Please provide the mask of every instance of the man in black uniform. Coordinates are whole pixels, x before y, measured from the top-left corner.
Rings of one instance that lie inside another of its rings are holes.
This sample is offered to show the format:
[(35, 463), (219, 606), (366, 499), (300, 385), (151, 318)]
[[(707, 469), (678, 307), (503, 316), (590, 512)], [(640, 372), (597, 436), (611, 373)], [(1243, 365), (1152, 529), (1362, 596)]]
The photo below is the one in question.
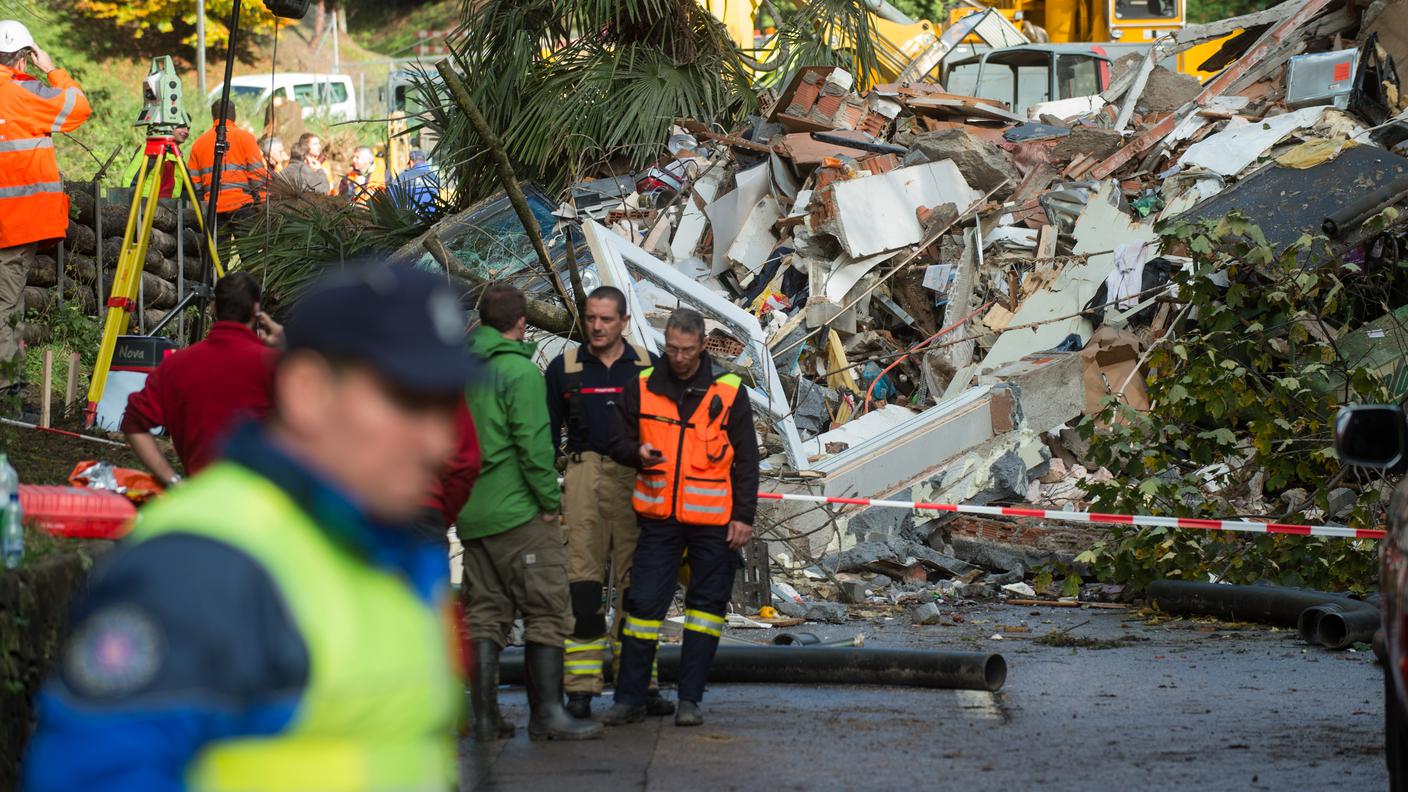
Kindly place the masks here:
[[(616, 626), (622, 617), (622, 598), (639, 529), (631, 505), (635, 470), (609, 459), (610, 444), (619, 425), (619, 403), (625, 388), (634, 387), (640, 373), (658, 362), (648, 351), (622, 339), (630, 320), (625, 295), (615, 287), (603, 286), (587, 295), (584, 317), (588, 335), (587, 344), (569, 348), (551, 362), (546, 371), (549, 414), (554, 448), (563, 448), (567, 459), (562, 506), (568, 549), (568, 575), (575, 626), (564, 647), (567, 709), (577, 718), (590, 718), (590, 699), (602, 693), (607, 632), (603, 592), (609, 573), (616, 595)], [(652, 715), (672, 714), (674, 705), (659, 696), (658, 685), (653, 684), (649, 704)], [(620, 657), (619, 643), (613, 656)]]

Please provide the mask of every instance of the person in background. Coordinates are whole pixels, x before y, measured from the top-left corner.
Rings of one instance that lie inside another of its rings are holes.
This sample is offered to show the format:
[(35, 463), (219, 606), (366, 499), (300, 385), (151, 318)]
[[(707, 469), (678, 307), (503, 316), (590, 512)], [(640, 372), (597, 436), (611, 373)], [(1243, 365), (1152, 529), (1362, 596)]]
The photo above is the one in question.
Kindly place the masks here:
[(627, 593), (620, 668), (613, 707), (601, 716), (602, 723), (612, 726), (641, 721), (647, 714), (647, 689), (661, 628), (675, 593), (682, 557), (687, 549), (690, 578), (686, 593), (678, 682), (677, 726), (702, 726), (701, 703), (710, 666), (719, 643), (736, 571), (742, 564), (738, 551), (750, 540), (757, 504), (760, 458), (748, 395), (738, 375), (719, 371), (704, 350), (705, 324), (697, 310), (675, 309), (666, 323), (664, 356), (668, 365), (642, 371), (635, 388), (627, 389), (623, 406), (624, 425), (610, 453), (617, 463), (637, 469), (632, 504), (641, 524)]
[(444, 279), (409, 268), (369, 264), (347, 268), (306, 292), (287, 325), (287, 349), (278, 362), (272, 413), (264, 426), (246, 425), (231, 438), (222, 460), (145, 507), (131, 534), (95, 568), (76, 604), (73, 630), (38, 701), (38, 726), (23, 763), (24, 788), (31, 791), (182, 792), (186, 790), (363, 790), (374, 792), (458, 789), (455, 729), (463, 698), (447, 563), (440, 549), (417, 538), (407, 528), (453, 447), (455, 405), (480, 367), (463, 343), (464, 311)]
[(312, 133), (303, 133), (294, 144), (290, 152), (291, 161), (280, 174), (280, 178), (292, 188), (298, 191), (326, 195), (330, 189), (326, 171), (322, 168), (321, 157), (322, 148), (320, 138)]
[(253, 275), (237, 270), (220, 279), (214, 291), (214, 322), (205, 340), (171, 354), (148, 378), (143, 388), (130, 396), (120, 427), (133, 451), (159, 482), (168, 487), (182, 480), (161, 451), (151, 430), (162, 426), (171, 439), (187, 476), (197, 473), (214, 461), (226, 436), (243, 420), (264, 418), (271, 406), (271, 380), (277, 351), (272, 347), (282, 342), (282, 328), (260, 310), (261, 290)]
[[(79, 85), (39, 47), (25, 26), (16, 20), (2, 20), (0, 24), (0, 129), (0, 396), (19, 396), (19, 366), (14, 365), (20, 353), (22, 298), (29, 270), (35, 266), (39, 242), (65, 237), (69, 221), (69, 199), (62, 187), (52, 135), (75, 130), (87, 120), (92, 110)], [(46, 76), (47, 85), (24, 72), (31, 64)]]
[(290, 160), (282, 139), (277, 136), (265, 136), (258, 139), (259, 148), (264, 155), (266, 165), (272, 175), (281, 172)]
[(360, 203), (365, 202), (375, 190), (381, 187), (385, 180), (378, 180), (376, 172), (376, 155), (369, 146), (360, 146), (355, 149), (350, 169), (339, 182), (337, 194), (341, 197)]
[(423, 214), (427, 214), (435, 208), (440, 192), (441, 187), (438, 175), (430, 163), (427, 155), (420, 149), (413, 149), (409, 154), (409, 167), (398, 175), (391, 189), (393, 197), (398, 206), (414, 209)]
[(587, 739), (601, 737), (602, 724), (573, 719), (562, 707), (564, 646), (571, 619), (566, 571), (567, 553), (558, 514), (560, 498), (549, 427), (544, 379), (532, 358), (536, 345), (526, 341), (526, 301), (522, 292), (508, 284), (494, 284), (485, 289), (478, 304), (482, 324), (471, 333), (471, 349), (488, 363), (483, 383), (472, 385), (465, 395), (481, 441), (482, 472), (456, 522), (463, 549), (464, 581), (474, 658), (469, 671), (473, 718), (472, 734), (477, 741), (490, 742), (512, 736), (515, 728), (504, 721), (497, 703), (499, 658), (517, 614), (522, 614), (525, 640), (524, 660), (531, 713), (528, 730), (531, 739)]
[(475, 423), (466, 403), (462, 398), (455, 408), (455, 450), (445, 465), (442, 474), (422, 504), (422, 512), (413, 525), (428, 541), (432, 541), (448, 551), (448, 529), (455, 521), (469, 498), (482, 466), (482, 460)]
[[(164, 154), (161, 162), (159, 198), (173, 198), (179, 185), (175, 173), (176, 162), (172, 154)], [(139, 148), (129, 163), (122, 176), (122, 182), (135, 189), (140, 168), (145, 160), (145, 148)], [(188, 125), (183, 124), (172, 130), (172, 138), (178, 147), (185, 144), (189, 137), (190, 129)], [(188, 201), (194, 200), (194, 196), (186, 195)]]
[[(236, 107), (229, 104), (225, 129), (228, 148), (222, 161), (220, 191), (216, 199), (216, 214), (220, 226), (224, 226), (234, 215), (247, 207), (261, 205), (269, 175), (264, 155), (253, 136), (236, 125)], [(195, 140), (187, 164), (201, 203), (208, 201), (213, 182), (216, 136), (215, 125), (219, 123), (222, 103), (218, 100), (211, 105), (212, 127)]]

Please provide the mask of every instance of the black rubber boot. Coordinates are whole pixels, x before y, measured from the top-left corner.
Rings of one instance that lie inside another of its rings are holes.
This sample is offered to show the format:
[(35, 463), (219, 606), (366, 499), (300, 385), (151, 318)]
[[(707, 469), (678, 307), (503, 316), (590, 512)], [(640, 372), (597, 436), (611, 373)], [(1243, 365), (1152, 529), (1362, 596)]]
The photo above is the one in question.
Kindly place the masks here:
[(656, 717), (662, 717), (671, 715), (676, 712), (676, 708), (675, 703), (663, 697), (658, 689), (648, 691), (648, 696), (646, 704), (646, 712), (649, 716)]
[(679, 700), (678, 711), (675, 716), (675, 725), (678, 727), (688, 727), (699, 726), (703, 724), (704, 720), (699, 704), (695, 702), (684, 700)]
[(601, 738), (603, 729), (602, 724), (590, 721), (580, 721), (572, 717), (563, 707), (563, 673), (564, 651), (562, 646), (555, 647), (532, 643), (525, 645), (525, 667), (532, 711), (529, 726), (529, 735), (532, 740), (558, 739), (563, 740), (581, 740)]
[(476, 741), (485, 742), (511, 738), (515, 732), (514, 726), (503, 719), (498, 707), (497, 696), (499, 681), (499, 665), (500, 647), (491, 640), (477, 639), (473, 641), (474, 647), (474, 660), (469, 669), (471, 702), (473, 712), (472, 735)]
[(569, 693), (567, 699), (566, 710), (573, 717), (579, 720), (591, 719), (591, 705), (592, 695), (581, 693)]
[(617, 726), (642, 722), (646, 718), (647, 710), (646, 705), (632, 705), (616, 702), (612, 707), (600, 716), (600, 722), (608, 726)]

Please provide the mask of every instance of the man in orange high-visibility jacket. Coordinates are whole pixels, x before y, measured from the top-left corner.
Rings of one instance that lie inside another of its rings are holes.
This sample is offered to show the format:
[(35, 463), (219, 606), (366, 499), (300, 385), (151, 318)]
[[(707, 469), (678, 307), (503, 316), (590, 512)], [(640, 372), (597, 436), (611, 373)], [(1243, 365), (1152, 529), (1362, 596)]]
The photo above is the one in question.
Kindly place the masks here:
[[(222, 163), (220, 190), (216, 203), (216, 214), (220, 226), (224, 226), (234, 213), (246, 207), (262, 203), (268, 179), (265, 157), (253, 135), (237, 126), (235, 105), (230, 104), (226, 124), (226, 137), (228, 148)], [(208, 201), (213, 179), (216, 135), (216, 125), (220, 116), (221, 103), (218, 99), (210, 108), (214, 121), (211, 128), (196, 139), (188, 159), (188, 168), (203, 207)]]
[(751, 539), (757, 503), (759, 452), (748, 395), (737, 375), (718, 370), (704, 350), (705, 328), (701, 314), (682, 307), (671, 314), (665, 327), (664, 366), (643, 370), (635, 388), (626, 388), (621, 411), (624, 421), (610, 455), (619, 464), (637, 469), (632, 503), (640, 529), (632, 562), (621, 631), (621, 658), (612, 707), (599, 720), (610, 727), (640, 721), (648, 714), (648, 684), (663, 620), (673, 600), (682, 556), (687, 549), (690, 580), (684, 598), (684, 623), (678, 675), (677, 726), (699, 726), (704, 722), (700, 707), (709, 669), (720, 640), (736, 571), (742, 565), (738, 551)]
[[(66, 236), (69, 200), (64, 192), (54, 152), (52, 134), (74, 130), (88, 118), (92, 109), (78, 85), (64, 70), (56, 68), (47, 53), (38, 47), (24, 25), (12, 19), (0, 21), (0, 391), (17, 388), (20, 310), (27, 273), (36, 260), (38, 242)], [(24, 72), (30, 63), (46, 74), (48, 86)]]

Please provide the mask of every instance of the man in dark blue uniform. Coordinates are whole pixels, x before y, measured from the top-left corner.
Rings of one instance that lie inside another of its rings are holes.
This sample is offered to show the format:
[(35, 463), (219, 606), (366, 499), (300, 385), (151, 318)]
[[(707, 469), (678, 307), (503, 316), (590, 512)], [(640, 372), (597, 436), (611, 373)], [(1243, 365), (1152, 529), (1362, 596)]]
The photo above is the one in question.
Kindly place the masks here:
[[(578, 718), (590, 718), (592, 698), (602, 693), (607, 635), (604, 591), (608, 579), (615, 590), (616, 623), (610, 634), (616, 636), (623, 611), (622, 602), (639, 530), (631, 504), (635, 470), (610, 459), (610, 447), (619, 429), (620, 405), (626, 388), (634, 388), (640, 372), (659, 362), (657, 357), (623, 338), (630, 321), (625, 295), (615, 287), (603, 286), (588, 294), (584, 316), (588, 337), (586, 343), (569, 348), (551, 362), (546, 371), (549, 410), (554, 448), (562, 448), (566, 461), (563, 497), (563, 519), (569, 554), (568, 572), (575, 627), (565, 645), (565, 673), (568, 711)], [(651, 686), (648, 707), (651, 715), (673, 714), (673, 704), (660, 696), (657, 683)], [(619, 640), (612, 655), (619, 658)]]

